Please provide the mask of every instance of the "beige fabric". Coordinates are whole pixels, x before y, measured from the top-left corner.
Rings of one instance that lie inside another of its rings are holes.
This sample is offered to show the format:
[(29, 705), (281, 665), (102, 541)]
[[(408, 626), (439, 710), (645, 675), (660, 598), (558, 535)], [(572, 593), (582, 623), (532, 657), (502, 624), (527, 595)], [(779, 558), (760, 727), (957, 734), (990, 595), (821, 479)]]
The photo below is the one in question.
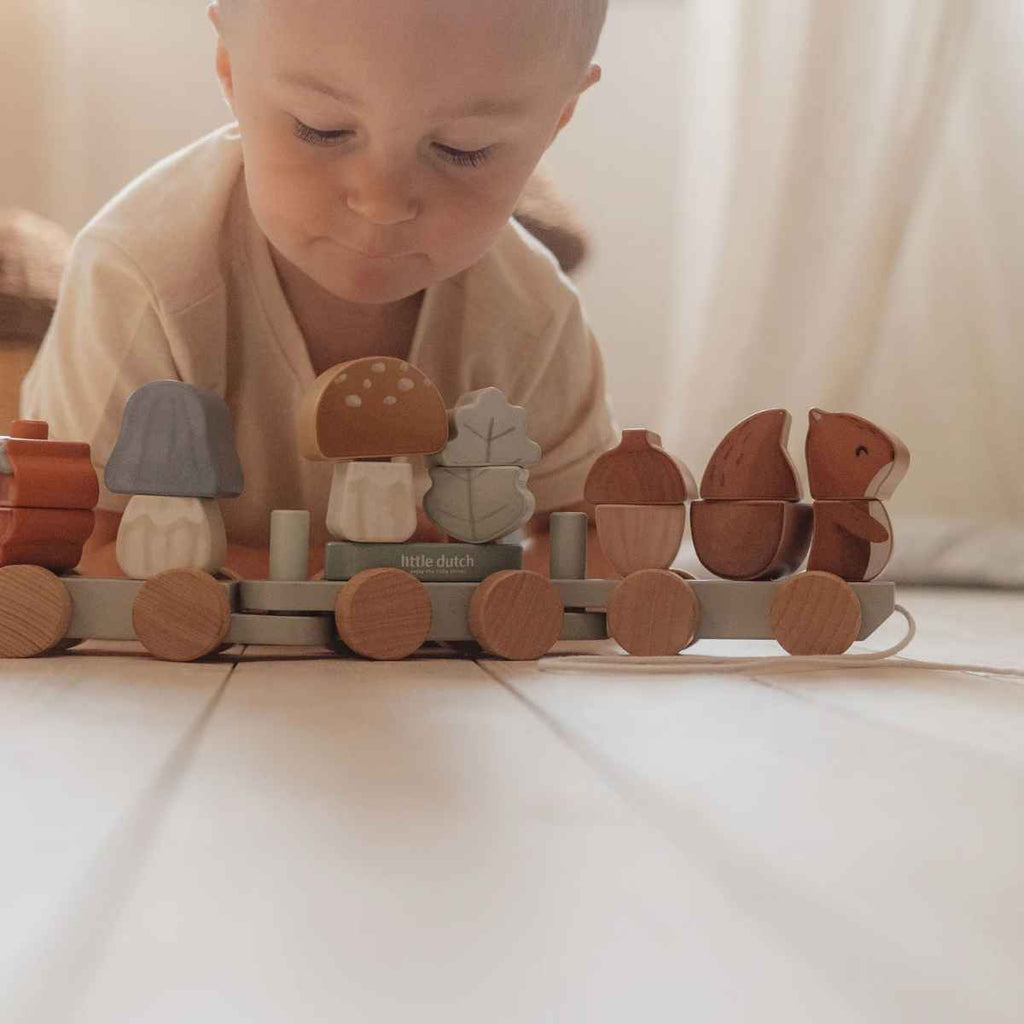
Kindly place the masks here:
[[(310, 508), (317, 542), (322, 542), (332, 466), (305, 462), (297, 452), (294, 418), (303, 390), (315, 377), (302, 336), (281, 289), (265, 238), (248, 209), (238, 128), (231, 123), (159, 163), (112, 200), (75, 239), (53, 324), (22, 389), (22, 414), (50, 421), (53, 437), (89, 441), (97, 467), (104, 467), (116, 439), (125, 401), (133, 389), (153, 379), (179, 378), (221, 393), (232, 412), (245, 479), (245, 494), (222, 502), (229, 537), (234, 543), (266, 544), (273, 508)], [(529, 432), (545, 452), (529, 479), (541, 512), (579, 501), (588, 465), (616, 439), (600, 353), (583, 317), (579, 296), (548, 251), (512, 220), (492, 248), (474, 267), (427, 290), (409, 358), (436, 383), (449, 406), (466, 391), (494, 384), (527, 409)], [(129, 498), (102, 489), (99, 508), (121, 511)], [(416, 467), (420, 494), (429, 483), (420, 459)]]

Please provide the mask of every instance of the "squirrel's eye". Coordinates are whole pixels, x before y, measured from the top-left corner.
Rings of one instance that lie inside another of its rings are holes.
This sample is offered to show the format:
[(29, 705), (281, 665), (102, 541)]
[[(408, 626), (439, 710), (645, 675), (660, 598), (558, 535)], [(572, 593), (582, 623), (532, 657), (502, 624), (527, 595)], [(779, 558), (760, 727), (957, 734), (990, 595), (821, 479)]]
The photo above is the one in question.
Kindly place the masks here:
[(861, 445), (857, 447), (855, 452), (855, 456), (859, 458), (862, 453), (866, 455), (869, 454), (867, 447)]

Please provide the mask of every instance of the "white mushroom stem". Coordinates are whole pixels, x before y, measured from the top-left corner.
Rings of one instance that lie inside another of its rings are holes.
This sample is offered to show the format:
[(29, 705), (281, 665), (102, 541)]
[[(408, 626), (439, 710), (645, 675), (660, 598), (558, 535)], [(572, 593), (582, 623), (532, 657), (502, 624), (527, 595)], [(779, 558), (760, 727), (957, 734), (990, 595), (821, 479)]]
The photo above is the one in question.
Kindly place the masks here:
[(409, 539), (415, 531), (417, 522), (415, 493), (413, 486), (413, 467), (409, 462), (345, 461), (335, 464), (326, 522), (327, 530), (335, 539), (359, 542), (400, 543)]
[(131, 498), (121, 519), (116, 544), (116, 556), (121, 569), (129, 577), (146, 579), (166, 570), (181, 568), (197, 568), (213, 573), (222, 568), (227, 551), (226, 532), (218, 500), (213, 498), (175, 497), (136, 495)]

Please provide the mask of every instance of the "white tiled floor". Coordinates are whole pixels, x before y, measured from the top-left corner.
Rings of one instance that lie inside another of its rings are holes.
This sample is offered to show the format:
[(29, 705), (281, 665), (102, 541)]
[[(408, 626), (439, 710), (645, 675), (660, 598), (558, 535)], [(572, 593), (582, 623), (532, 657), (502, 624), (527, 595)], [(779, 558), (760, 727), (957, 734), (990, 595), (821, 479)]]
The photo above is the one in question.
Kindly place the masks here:
[[(1020, 1020), (1024, 822), (1024, 685), (1011, 679), (922, 670), (864, 670), (800, 675), (589, 675), (540, 672), (534, 665), (434, 658), (387, 665), (249, 648), (238, 658), (182, 667), (151, 661), (133, 645), (93, 644), (61, 658), (0, 664), (0, 1020), (15, 1022), (530, 1022), (1005, 1022)], [(1024, 593), (904, 590), (898, 597), (917, 617), (920, 634), (905, 656), (1024, 667)]]

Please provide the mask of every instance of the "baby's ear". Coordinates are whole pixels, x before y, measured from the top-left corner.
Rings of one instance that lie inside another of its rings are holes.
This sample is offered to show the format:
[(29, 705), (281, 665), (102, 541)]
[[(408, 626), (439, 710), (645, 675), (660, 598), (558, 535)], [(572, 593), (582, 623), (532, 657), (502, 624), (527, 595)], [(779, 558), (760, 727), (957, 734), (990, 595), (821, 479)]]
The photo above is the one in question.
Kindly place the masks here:
[(575, 94), (563, 110), (551, 140), (553, 142), (562, 129), (571, 121), (580, 98), (584, 92), (601, 80), (602, 70), (598, 64), (591, 64), (586, 75), (580, 83)]
[[(222, 38), (218, 38), (215, 57), (216, 70), (223, 98), (234, 115), (233, 100), (233, 78), (231, 65), (230, 54)], [(210, 10), (214, 10), (212, 4)]]

